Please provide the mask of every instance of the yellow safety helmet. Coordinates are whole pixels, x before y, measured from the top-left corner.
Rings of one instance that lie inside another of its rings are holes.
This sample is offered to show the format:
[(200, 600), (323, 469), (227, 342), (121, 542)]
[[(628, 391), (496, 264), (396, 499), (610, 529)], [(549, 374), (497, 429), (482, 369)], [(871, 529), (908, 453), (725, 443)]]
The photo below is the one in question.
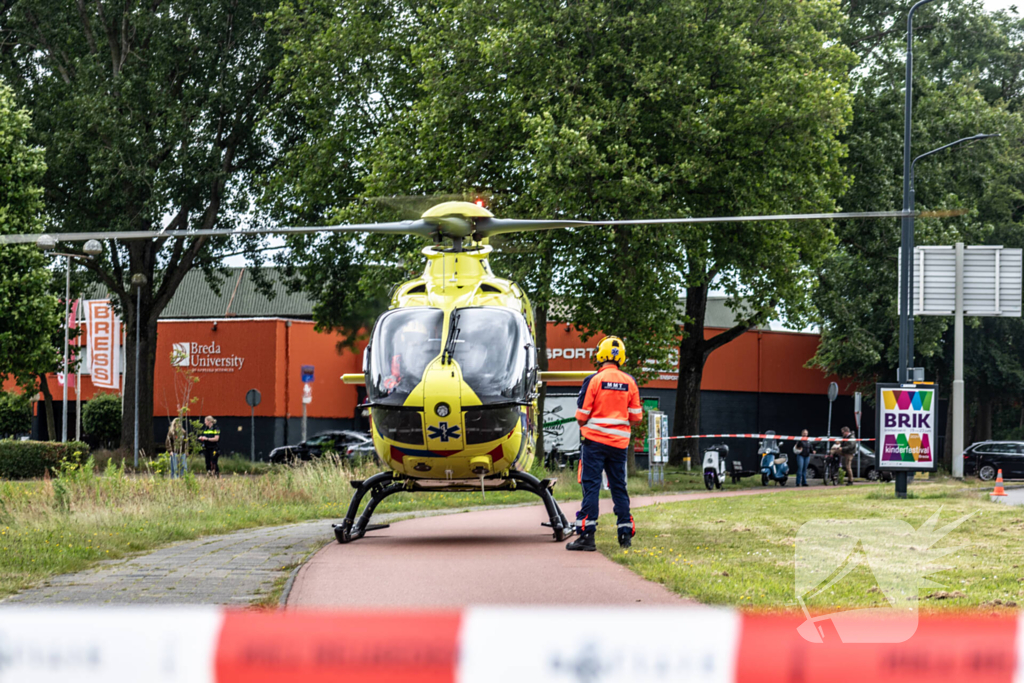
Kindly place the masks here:
[(610, 336), (603, 339), (599, 344), (597, 350), (596, 359), (598, 364), (606, 362), (614, 362), (620, 365), (626, 360), (626, 351), (624, 343), (620, 338), (614, 336)]

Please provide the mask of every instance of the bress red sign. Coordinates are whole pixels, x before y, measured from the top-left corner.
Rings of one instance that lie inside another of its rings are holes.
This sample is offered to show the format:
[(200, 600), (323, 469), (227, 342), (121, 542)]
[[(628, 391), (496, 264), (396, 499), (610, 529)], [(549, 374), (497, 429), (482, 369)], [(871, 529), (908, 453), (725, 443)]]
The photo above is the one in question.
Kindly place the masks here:
[(90, 357), (91, 381), (96, 388), (118, 389), (119, 351), (120, 323), (108, 300), (91, 300), (86, 302), (88, 321), (88, 345)]

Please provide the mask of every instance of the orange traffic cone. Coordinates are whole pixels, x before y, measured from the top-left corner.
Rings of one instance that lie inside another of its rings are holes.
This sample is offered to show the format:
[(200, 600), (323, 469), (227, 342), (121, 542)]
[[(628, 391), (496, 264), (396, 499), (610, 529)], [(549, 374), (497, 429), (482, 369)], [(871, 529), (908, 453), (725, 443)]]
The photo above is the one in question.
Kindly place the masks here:
[(1003, 481), (1002, 472), (1000, 468), (997, 472), (996, 484), (991, 496), (1007, 496), (1004, 490), (1003, 485)]

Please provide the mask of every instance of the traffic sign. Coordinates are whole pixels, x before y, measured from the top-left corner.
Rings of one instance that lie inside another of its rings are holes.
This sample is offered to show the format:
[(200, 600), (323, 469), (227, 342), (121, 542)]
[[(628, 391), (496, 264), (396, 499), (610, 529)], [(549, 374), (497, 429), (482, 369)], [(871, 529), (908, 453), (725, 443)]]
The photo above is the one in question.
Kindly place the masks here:
[(314, 381), (314, 366), (310, 365), (302, 365), (301, 368), (301, 378), (303, 383), (310, 383)]
[(312, 388), (309, 383), (305, 383), (303, 387), (303, 392), (302, 401), (305, 405), (311, 403), (312, 399)]
[(254, 408), (260, 404), (261, 400), (261, 396), (260, 392), (256, 389), (250, 389), (246, 395), (246, 401), (249, 406)]

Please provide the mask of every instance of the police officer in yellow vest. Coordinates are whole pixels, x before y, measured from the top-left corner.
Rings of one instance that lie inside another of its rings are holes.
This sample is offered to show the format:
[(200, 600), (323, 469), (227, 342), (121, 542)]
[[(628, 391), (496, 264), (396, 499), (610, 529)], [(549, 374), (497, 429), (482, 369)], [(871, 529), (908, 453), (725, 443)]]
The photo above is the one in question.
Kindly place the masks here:
[(214, 474), (219, 477), (218, 452), (218, 444), (220, 436), (220, 432), (215, 426), (217, 421), (211, 416), (207, 416), (204, 421), (205, 427), (203, 431), (199, 434), (198, 440), (203, 443), (207, 474)]

